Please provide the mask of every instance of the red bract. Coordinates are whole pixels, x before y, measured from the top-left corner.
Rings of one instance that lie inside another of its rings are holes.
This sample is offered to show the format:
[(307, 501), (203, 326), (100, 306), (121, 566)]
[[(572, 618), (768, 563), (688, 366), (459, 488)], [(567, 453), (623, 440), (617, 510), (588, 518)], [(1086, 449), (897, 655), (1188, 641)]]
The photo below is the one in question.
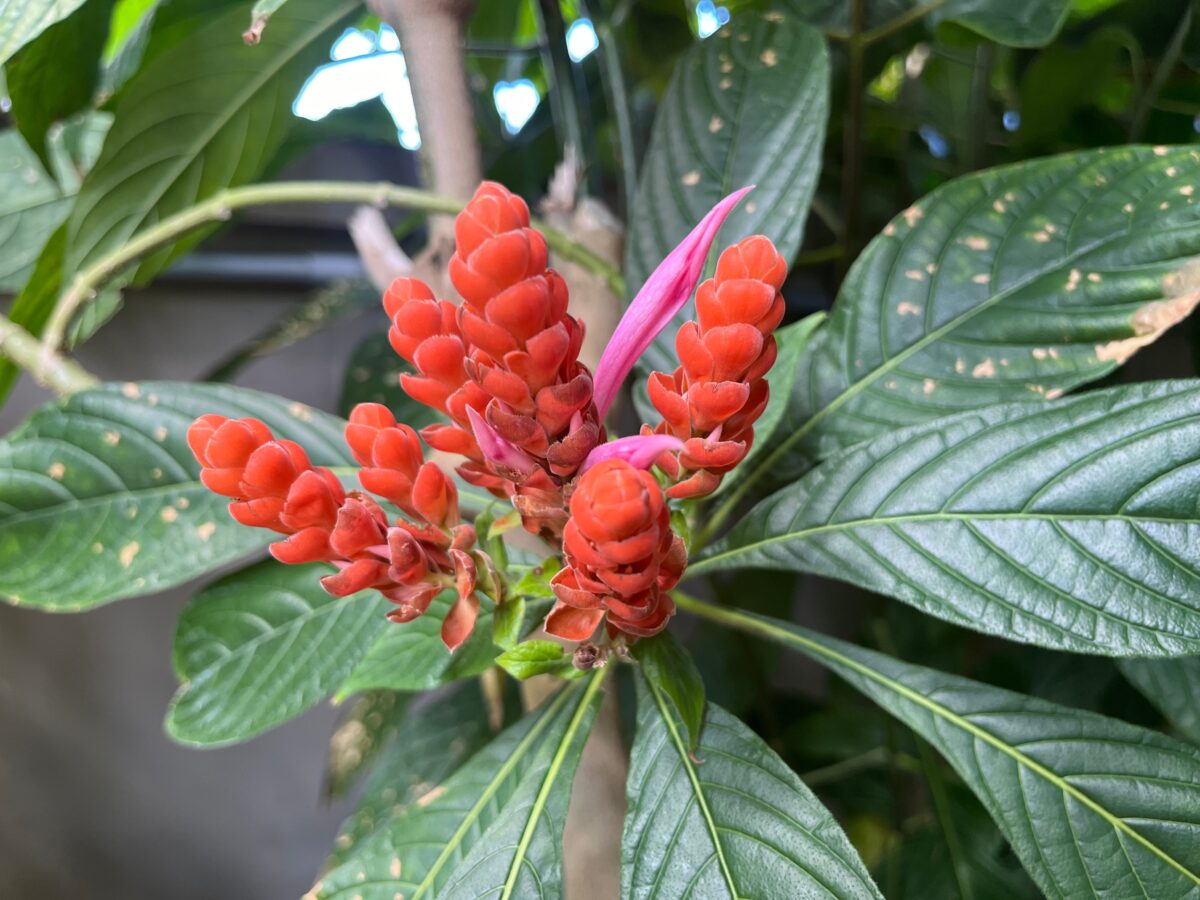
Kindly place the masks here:
[(633, 636), (650, 636), (664, 629), (675, 607), (667, 592), (678, 582), (686, 565), (686, 548), (670, 527), (670, 512), (658, 483), (650, 473), (638, 469), (622, 459), (608, 459), (592, 467), (580, 478), (570, 502), (570, 517), (564, 531), (563, 549), (566, 566), (553, 578), (552, 585), (558, 601), (546, 621), (546, 631), (569, 640), (586, 640), (606, 616), (610, 632), (620, 631)]
[(665, 420), (654, 430), (684, 440), (682, 451), (661, 455), (658, 463), (676, 483), (667, 492), (674, 498), (700, 497), (715, 490), (724, 474), (738, 464), (748, 452), (753, 441), (753, 425), (767, 404), (769, 393), (765, 375), (776, 359), (777, 349), (773, 333), (785, 313), (780, 288), (786, 275), (786, 264), (768, 238), (753, 235), (722, 252), (714, 277), (701, 284), (696, 295), (697, 321), (685, 323), (678, 332), (676, 346), (681, 364), (672, 375), (652, 372), (648, 384), (650, 400)]

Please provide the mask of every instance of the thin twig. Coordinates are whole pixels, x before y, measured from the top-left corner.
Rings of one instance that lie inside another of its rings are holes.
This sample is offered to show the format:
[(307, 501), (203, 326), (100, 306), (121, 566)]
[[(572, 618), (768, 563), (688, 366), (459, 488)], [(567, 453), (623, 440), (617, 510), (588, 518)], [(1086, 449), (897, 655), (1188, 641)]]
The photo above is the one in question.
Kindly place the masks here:
[(1140, 97), (1130, 126), (1129, 141), (1136, 142), (1141, 139), (1150, 113), (1159, 94), (1180, 59), (1191, 25), (1195, 5), (1189, 2), (1171, 39), (1160, 60), (1150, 84)]
[(96, 385), (98, 380), (75, 362), (64, 358), (55, 352), (46, 350), (35, 337), (5, 316), (0, 315), (0, 353), (20, 368), (28, 372), (38, 383), (60, 395), (65, 396)]
[[(52, 352), (61, 347), (67, 327), (81, 307), (95, 297), (98, 289), (137, 260), (189, 232), (207, 225), (228, 220), (236, 209), (261, 205), (315, 202), (340, 202), (414, 208), (427, 212), (454, 214), (461, 210), (463, 202), (421, 190), (388, 183), (320, 181), (278, 182), (227, 189), (140, 232), (128, 242), (77, 274), (57, 303), (44, 332), (42, 344)], [(563, 257), (602, 277), (618, 297), (624, 294), (624, 280), (609, 262), (556, 229), (537, 223), (551, 249)]]

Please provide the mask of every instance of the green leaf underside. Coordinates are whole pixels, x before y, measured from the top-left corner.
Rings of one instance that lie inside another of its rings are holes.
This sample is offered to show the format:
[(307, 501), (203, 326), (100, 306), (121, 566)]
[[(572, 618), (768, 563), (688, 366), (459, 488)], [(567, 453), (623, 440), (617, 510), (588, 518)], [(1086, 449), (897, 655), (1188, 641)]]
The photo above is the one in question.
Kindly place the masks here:
[[(747, 12), (709, 39), (698, 43), (682, 57), (658, 111), (630, 221), (625, 260), (629, 297), (633, 296), (656, 266), (692, 229), (716, 202), (732, 191), (753, 184), (757, 186), (728, 217), (713, 247), (719, 250), (750, 234), (766, 233), (789, 261), (797, 252), (819, 171), (827, 117), (829, 72), (828, 54), (819, 31), (794, 21), (774, 21)], [(643, 359), (647, 367), (671, 373), (677, 364), (673, 340), (679, 324), (695, 315), (690, 300), (655, 340)]]
[(1194, 743), (1200, 744), (1200, 656), (1172, 659), (1125, 659), (1117, 661), (1121, 672), (1181, 733)]
[(83, 4), (83, 0), (0, 0), (0, 66), (4, 63), (19, 49), (37, 36), (48, 27), (61, 20)]
[[(868, 30), (883, 26), (921, 7), (927, 7), (926, 18), (932, 28), (944, 22), (955, 22), (989, 39), (1008, 46), (1029, 47), (1043, 46), (1053, 40), (1061, 28), (1071, 6), (1067, 0), (947, 0), (938, 3), (926, 0), (869, 0), (865, 5), (865, 23)], [(777, 5), (806, 21), (825, 27), (846, 30), (849, 26), (848, 5), (842, 0), (779, 0)]]
[[(339, 700), (362, 690), (385, 689), (416, 692), (432, 688), (450, 681), (479, 674), (491, 664), (495, 651), (491, 638), (491, 603), (482, 601), (475, 628), (468, 640), (452, 654), (442, 642), (440, 634), (442, 622), (458, 596), (452, 591), (444, 591), (435, 597), (426, 613), (411, 622), (391, 625), (383, 630), (337, 690)], [(392, 608), (385, 601), (384, 610)]]
[(11, 130), (0, 133), (0, 245), (5, 249), (0, 258), (0, 292), (18, 291), (29, 277), (43, 245), (67, 215), (71, 199), (46, 172), (18, 132)]
[(342, 825), (330, 859), (330, 868), (365, 852), (366, 842), (386, 839), (391, 823), (438, 785), (449, 778), (472, 756), (484, 747), (492, 736), (487, 723), (487, 713), (478, 682), (459, 683), (431, 698), (417, 709), (411, 708), (394, 737), (381, 751), (353, 813)]
[(1005, 401), (1051, 398), (1103, 376), (1192, 311), (1200, 295), (1200, 209), (1200, 151), (1184, 148), (1127, 147), (1070, 154), (1003, 167), (953, 180), (898, 216), (865, 250), (850, 270), (827, 322), (811, 344), (801, 366), (783, 439), (758, 461), (749, 477), (763, 488), (786, 483), (834, 451), (902, 426)]
[(286, 566), (271, 560), (240, 571), (202, 590), (181, 613), (175, 640), (175, 665), (183, 683), (168, 712), (166, 730), (176, 741), (208, 747), (245, 740), (297, 715), (329, 695), (353, 667), (377, 633), (390, 626), (384, 616), (387, 603), (377, 592), (365, 592), (341, 599), (330, 596), (320, 587), (319, 578), (331, 569), (322, 565)]
[(212, 412), (234, 417), (253, 416), (263, 420), (277, 435), (304, 445), (314, 465), (345, 466), (351, 463), (342, 441), (342, 421), (301, 404), (258, 392), (215, 385), (149, 383), (107, 384), (42, 408), (0, 444), (0, 593), (10, 601), (53, 611), (79, 611), (125, 597), (144, 595), (180, 584), (262, 548), (277, 537), (272, 532), (237, 525), (227, 513), (228, 500), (209, 491), (198, 481), (199, 468), (186, 443), (186, 429), (197, 416)]
[(1027, 870), (1049, 898), (1100, 896), (1124, 897), (1167, 898), (1195, 897), (1200, 890), (1200, 751), (1174, 739), (1099, 715), (1068, 708), (904, 662), (778, 621), (739, 611), (715, 611), (713, 617), (800, 650), (834, 671), (936, 747), (990, 812)]
[(1195, 654), (1200, 644), (1200, 382), (1182, 381), (1119, 387), (1052, 403), (1003, 405), (899, 431), (840, 453), (793, 485), (762, 501), (744, 520), (689, 568), (689, 574), (746, 566), (820, 573), (895, 597), (956, 624), (1020, 641), (1089, 653), (1153, 656)]
[[(80, 270), (126, 242), (133, 234), (223, 188), (252, 181), (264, 171), (292, 123), (291, 103), (303, 81), (326, 57), (340, 21), (359, 6), (354, 0), (294, 0), (274, 16), (260, 46), (246, 46), (240, 37), (247, 24), (245, 8), (228, 9), (149, 62), (122, 91), (111, 131), (98, 161), (84, 182), (69, 219), (70, 235), (66, 265), (68, 273)], [(144, 259), (138, 269), (140, 279), (148, 278), (203, 235), (196, 232)]]
[(711, 704), (696, 753), (699, 763), (690, 758), (683, 730), (663, 693), (639, 678), (637, 730), (627, 787), (628, 809), (622, 843), (622, 898), (881, 897), (861, 861), (831, 814), (771, 749), (743, 724), (721, 708)]
[(597, 709), (604, 670), (599, 670), (583, 683), (563, 688), (537, 711), (503, 732), (445, 782), (405, 809), (345, 863), (324, 876), (311, 893), (322, 900), (360, 896), (365, 900), (393, 900), (397, 892), (409, 900), (436, 897), (548, 898), (562, 895), (561, 842), (573, 775)]

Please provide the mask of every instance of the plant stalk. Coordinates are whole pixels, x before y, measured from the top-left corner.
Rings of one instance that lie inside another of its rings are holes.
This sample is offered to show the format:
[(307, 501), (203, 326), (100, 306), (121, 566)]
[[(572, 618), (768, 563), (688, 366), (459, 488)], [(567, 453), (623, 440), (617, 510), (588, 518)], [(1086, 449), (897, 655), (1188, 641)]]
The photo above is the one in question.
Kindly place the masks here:
[[(228, 220), (236, 209), (261, 205), (312, 202), (339, 202), (369, 204), (382, 208), (391, 206), (406, 207), (434, 213), (453, 214), (463, 209), (463, 202), (418, 189), (382, 182), (303, 181), (260, 184), (222, 190), (196, 205), (165, 219), (136, 235), (127, 243), (80, 272), (59, 299), (45, 329), (42, 344), (51, 353), (61, 347), (67, 327), (79, 309), (93, 298), (101, 287), (133, 262), (187, 233), (203, 226)], [(625, 291), (623, 279), (613, 266), (597, 254), (556, 229), (535, 223), (545, 236), (548, 246), (561, 256), (604, 278), (609, 287), (621, 297)]]
[(63, 397), (96, 385), (99, 380), (76, 363), (61, 356), (53, 350), (48, 350), (31, 334), (5, 316), (0, 315), (0, 352), (17, 366), (30, 374), (38, 383)]

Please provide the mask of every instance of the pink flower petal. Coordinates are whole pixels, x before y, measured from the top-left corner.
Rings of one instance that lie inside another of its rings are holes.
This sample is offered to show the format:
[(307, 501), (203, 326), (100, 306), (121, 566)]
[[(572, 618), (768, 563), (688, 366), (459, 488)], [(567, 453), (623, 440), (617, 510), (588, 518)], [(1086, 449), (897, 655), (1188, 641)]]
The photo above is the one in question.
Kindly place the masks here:
[(475, 438), (485, 458), (493, 465), (502, 470), (508, 470), (527, 475), (537, 468), (537, 463), (527, 454), (501, 436), (475, 409), (468, 407), (467, 412)]
[(600, 462), (608, 459), (619, 458), (639, 469), (648, 469), (663, 452), (681, 450), (684, 442), (671, 435), (637, 435), (622, 438), (599, 445), (592, 450), (583, 463), (580, 470), (581, 474)]
[(691, 232), (659, 265), (646, 281), (627, 309), (606, 348), (597, 367), (594, 379), (594, 397), (601, 420), (605, 416), (623, 382), (637, 360), (691, 295), (702, 272), (709, 250), (724, 220), (740, 200), (754, 186), (749, 186), (730, 194), (714, 206)]

